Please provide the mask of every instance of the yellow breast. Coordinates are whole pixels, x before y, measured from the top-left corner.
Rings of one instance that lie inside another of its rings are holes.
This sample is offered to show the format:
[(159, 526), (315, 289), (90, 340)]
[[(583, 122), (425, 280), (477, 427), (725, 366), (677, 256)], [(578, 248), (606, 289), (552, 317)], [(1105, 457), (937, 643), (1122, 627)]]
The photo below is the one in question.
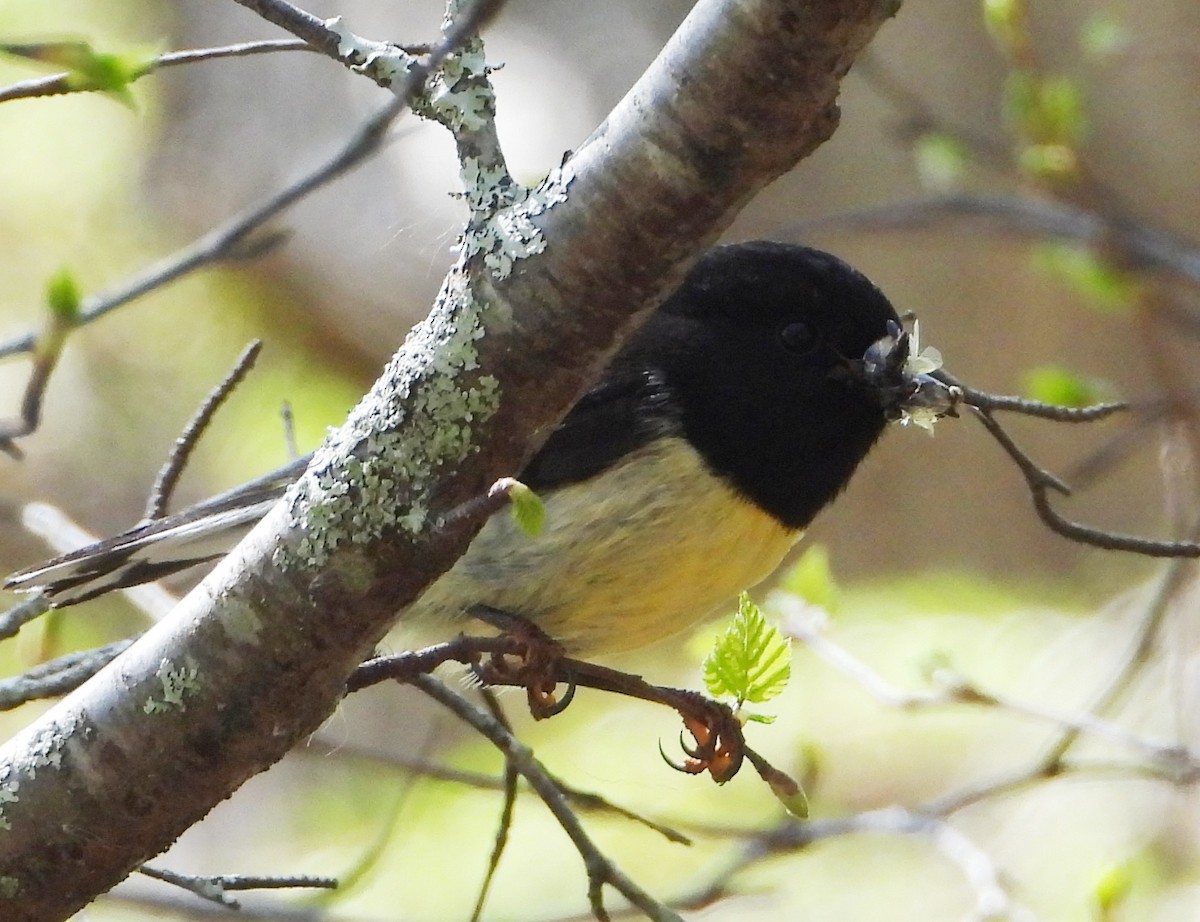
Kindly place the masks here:
[(462, 613), (475, 604), (486, 604), (531, 620), (575, 655), (588, 656), (638, 648), (689, 628), (714, 615), (740, 591), (769, 576), (802, 533), (780, 524), (709, 473), (696, 453), (681, 438), (658, 439), (591, 480), (543, 494), (547, 520), (542, 533), (533, 538), (518, 530), (505, 509), (491, 517), (461, 560), (412, 606), (401, 621), (446, 633), (472, 630)]

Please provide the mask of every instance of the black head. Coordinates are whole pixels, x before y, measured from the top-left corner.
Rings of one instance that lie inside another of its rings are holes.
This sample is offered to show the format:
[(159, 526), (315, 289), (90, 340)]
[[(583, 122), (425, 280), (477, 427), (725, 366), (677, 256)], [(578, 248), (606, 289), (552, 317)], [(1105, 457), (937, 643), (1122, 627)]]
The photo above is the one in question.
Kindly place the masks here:
[(688, 440), (703, 456), (711, 470), (786, 525), (803, 528), (841, 490), (886, 425), (886, 415), (879, 397), (855, 370), (871, 344), (888, 334), (888, 321), (899, 321), (889, 301), (867, 278), (836, 257), (807, 247), (769, 242), (756, 242), (719, 247), (709, 251), (618, 359), (660, 376), (669, 403)]

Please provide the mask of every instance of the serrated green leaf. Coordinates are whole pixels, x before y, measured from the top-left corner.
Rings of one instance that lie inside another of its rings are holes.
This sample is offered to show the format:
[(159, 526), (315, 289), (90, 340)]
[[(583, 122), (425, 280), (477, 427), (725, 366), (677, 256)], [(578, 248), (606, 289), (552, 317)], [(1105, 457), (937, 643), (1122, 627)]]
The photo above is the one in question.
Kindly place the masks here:
[(542, 532), (545, 521), (545, 506), (537, 493), (523, 483), (514, 479), (509, 479), (506, 483), (507, 496), (510, 503), (510, 513), (515, 524), (529, 537), (536, 537)]
[(779, 585), (780, 589), (802, 599), (809, 604), (831, 613), (837, 609), (838, 589), (833, 575), (827, 548), (820, 544), (811, 544), (783, 578)]
[(761, 703), (776, 697), (786, 685), (791, 672), (791, 650), (787, 641), (778, 630), (767, 624), (762, 612), (745, 592), (739, 599), (738, 609), (729, 627), (716, 638), (713, 648), (703, 662), (704, 682), (713, 697), (733, 697), (740, 707), (745, 702)]
[(1087, 247), (1074, 244), (1046, 243), (1034, 249), (1034, 263), (1036, 267), (1065, 281), (1083, 296), (1091, 306), (1103, 311), (1116, 313), (1128, 311), (1136, 300), (1137, 292), (1136, 282), (1130, 275), (1114, 267)]
[(1097, 403), (1110, 398), (1113, 389), (1098, 380), (1076, 374), (1059, 365), (1046, 365), (1027, 370), (1022, 377), (1022, 392), (1033, 400), (1065, 406), (1079, 407)]

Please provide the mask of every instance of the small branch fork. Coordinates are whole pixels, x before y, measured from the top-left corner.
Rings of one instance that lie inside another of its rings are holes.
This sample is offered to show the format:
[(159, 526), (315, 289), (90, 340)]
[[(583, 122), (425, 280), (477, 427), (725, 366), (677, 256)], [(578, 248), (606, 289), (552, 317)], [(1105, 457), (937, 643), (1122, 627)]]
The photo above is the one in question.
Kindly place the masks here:
[[(929, 376), (958, 394), (958, 403), (967, 406), (988, 432), (1000, 445), (1024, 477), (1039, 518), (1051, 530), (1073, 541), (1105, 549), (1129, 552), (1151, 557), (1192, 558), (1200, 557), (1200, 542), (1157, 540), (1096, 529), (1065, 518), (1054, 509), (1050, 502), (1051, 491), (1067, 497), (1073, 492), (1067, 483), (1038, 464), (1019, 447), (994, 416), (995, 411), (1009, 412), (1058, 422), (1077, 423), (1097, 421), (1132, 408), (1128, 402), (1111, 402), (1082, 407), (1063, 407), (1015, 397), (994, 395), (965, 386), (947, 372), (938, 369)], [(952, 410), (946, 415), (958, 415)]]
[(190, 875), (148, 865), (144, 865), (137, 870), (141, 875), (172, 885), (225, 908), (236, 910), (241, 908), (240, 903), (229, 894), (234, 892), (253, 890), (310, 889), (336, 889), (338, 884), (336, 879), (330, 877), (302, 875), (274, 876), (230, 875), (206, 876)]

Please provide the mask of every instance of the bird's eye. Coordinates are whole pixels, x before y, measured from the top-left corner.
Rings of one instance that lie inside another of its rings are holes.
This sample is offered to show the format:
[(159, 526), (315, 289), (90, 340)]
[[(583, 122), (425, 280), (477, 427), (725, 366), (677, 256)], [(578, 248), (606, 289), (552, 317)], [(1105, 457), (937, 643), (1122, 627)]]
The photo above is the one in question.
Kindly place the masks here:
[(793, 322), (784, 326), (780, 332), (780, 339), (785, 348), (799, 354), (807, 353), (817, 345), (817, 337), (814, 330), (809, 324), (802, 322)]

